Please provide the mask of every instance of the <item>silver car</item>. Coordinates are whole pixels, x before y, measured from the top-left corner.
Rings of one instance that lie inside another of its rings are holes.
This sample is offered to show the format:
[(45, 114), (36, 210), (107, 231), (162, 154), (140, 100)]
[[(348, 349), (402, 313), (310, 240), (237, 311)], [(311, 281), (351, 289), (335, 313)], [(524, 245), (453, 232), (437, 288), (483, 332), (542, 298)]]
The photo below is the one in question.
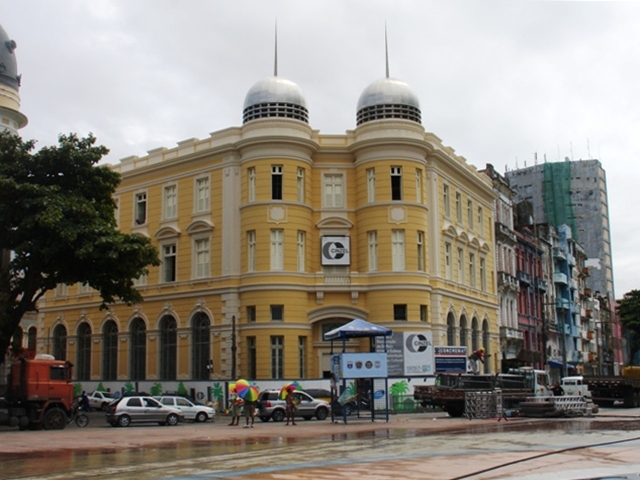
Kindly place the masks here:
[(163, 405), (153, 398), (146, 396), (124, 396), (108, 405), (106, 417), (108, 423), (115, 427), (116, 426), (126, 427), (133, 423), (157, 423), (161, 425), (175, 425), (179, 422), (184, 420), (184, 415), (179, 409), (168, 407)]
[[(320, 420), (325, 420), (329, 414), (330, 410), (330, 406), (327, 401), (316, 399), (301, 390), (293, 392), (294, 398), (297, 403), (297, 409), (295, 413), (295, 417), (301, 417), (306, 420), (310, 420), (314, 417)], [(276, 422), (281, 422), (285, 417), (285, 401), (279, 398), (280, 390), (265, 390), (260, 393), (257, 404), (258, 410), (258, 416), (262, 421), (266, 422), (271, 419)]]
[(106, 411), (108, 405), (116, 398), (114, 394), (110, 392), (99, 391), (95, 391), (88, 395), (89, 404), (92, 409), (94, 409)]
[(197, 422), (205, 422), (208, 420), (213, 420), (215, 416), (215, 410), (214, 408), (203, 405), (196, 404), (185, 398), (180, 396), (164, 396), (160, 397), (155, 397), (161, 404), (178, 409), (183, 412), (186, 420), (191, 420)]

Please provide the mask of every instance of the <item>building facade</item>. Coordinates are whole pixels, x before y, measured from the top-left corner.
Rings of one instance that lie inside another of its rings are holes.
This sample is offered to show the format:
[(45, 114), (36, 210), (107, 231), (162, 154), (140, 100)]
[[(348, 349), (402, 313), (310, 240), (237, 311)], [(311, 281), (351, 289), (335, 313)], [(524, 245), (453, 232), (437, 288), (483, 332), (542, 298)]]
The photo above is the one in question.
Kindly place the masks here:
[[(149, 237), (158, 248), (162, 264), (135, 281), (145, 300), (139, 306), (113, 305), (106, 311), (99, 310), (99, 295), (83, 285), (62, 285), (45, 297), (40, 309), (38, 350), (75, 362), (77, 380), (111, 382), (134, 381), (202, 381), (242, 377), (251, 379), (322, 378), (329, 374), (331, 346), (323, 334), (357, 317), (399, 331), (430, 333), (435, 345), (482, 346), (493, 355), (485, 366), (486, 372), (499, 369), (499, 329), (494, 250), (494, 192), (489, 179), (423, 127), (418, 99), (406, 83), (387, 77), (372, 83), (362, 94), (357, 106), (355, 129), (339, 135), (323, 135), (309, 126), (306, 100), (297, 85), (276, 75), (257, 83), (245, 97), (243, 125), (212, 133), (209, 138), (182, 140), (177, 147), (151, 150), (145, 157), (128, 157), (113, 167), (123, 178), (115, 196), (119, 229)], [(349, 340), (347, 351), (369, 351), (368, 341)]]

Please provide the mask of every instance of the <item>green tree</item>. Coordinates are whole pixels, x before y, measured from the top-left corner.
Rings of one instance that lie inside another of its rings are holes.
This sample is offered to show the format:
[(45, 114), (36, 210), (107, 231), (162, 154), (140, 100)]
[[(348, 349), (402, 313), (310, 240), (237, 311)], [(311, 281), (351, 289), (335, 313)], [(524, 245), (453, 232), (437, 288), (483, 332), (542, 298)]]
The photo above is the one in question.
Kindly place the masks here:
[(0, 266), (0, 363), (24, 314), (36, 310), (38, 300), (48, 291), (60, 284), (86, 283), (101, 294), (102, 301), (101, 308), (118, 300), (131, 304), (142, 301), (142, 295), (134, 288), (133, 280), (146, 272), (149, 265), (159, 265), (158, 252), (146, 237), (121, 233), (117, 229), (115, 217), (115, 203), (112, 197), (120, 181), (120, 175), (107, 166), (96, 165), (108, 151), (105, 146), (96, 146), (94, 137), (79, 138), (73, 134), (60, 136), (58, 146), (46, 147), (34, 152), (35, 141), (24, 141), (18, 136), (5, 132), (0, 134), (0, 251), (4, 252)]
[(618, 304), (618, 311), (622, 325), (626, 329), (630, 352), (631, 363), (637, 365), (636, 354), (640, 349), (640, 290), (632, 290), (624, 294), (623, 298)]

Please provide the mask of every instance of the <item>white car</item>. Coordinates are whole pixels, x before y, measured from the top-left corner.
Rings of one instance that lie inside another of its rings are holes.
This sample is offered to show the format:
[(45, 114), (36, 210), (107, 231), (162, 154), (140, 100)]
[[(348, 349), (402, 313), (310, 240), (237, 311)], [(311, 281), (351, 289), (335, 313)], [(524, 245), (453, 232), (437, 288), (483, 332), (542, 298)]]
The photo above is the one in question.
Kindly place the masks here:
[(205, 422), (208, 420), (213, 420), (215, 416), (215, 409), (211, 407), (194, 403), (184, 397), (176, 396), (163, 396), (159, 397), (153, 397), (162, 404), (169, 407), (175, 408), (183, 412), (186, 420), (191, 420), (197, 422)]
[(113, 393), (109, 392), (99, 391), (95, 391), (90, 394), (88, 394), (89, 404), (92, 409), (94, 409), (106, 411), (107, 407), (112, 401), (116, 399)]

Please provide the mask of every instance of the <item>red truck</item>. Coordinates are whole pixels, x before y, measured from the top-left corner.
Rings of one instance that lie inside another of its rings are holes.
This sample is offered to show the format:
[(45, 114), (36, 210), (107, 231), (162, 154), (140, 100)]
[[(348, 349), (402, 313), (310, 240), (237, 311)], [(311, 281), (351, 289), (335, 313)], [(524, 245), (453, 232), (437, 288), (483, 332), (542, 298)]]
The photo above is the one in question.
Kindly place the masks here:
[(21, 429), (39, 429), (43, 428), (47, 430), (64, 429), (69, 422), (74, 416), (75, 410), (72, 379), (72, 363), (58, 360), (48, 355), (40, 355), (33, 359), (22, 358), (12, 362), (8, 379), (6, 397), (0, 400), (0, 423), (12, 426), (17, 426)]

